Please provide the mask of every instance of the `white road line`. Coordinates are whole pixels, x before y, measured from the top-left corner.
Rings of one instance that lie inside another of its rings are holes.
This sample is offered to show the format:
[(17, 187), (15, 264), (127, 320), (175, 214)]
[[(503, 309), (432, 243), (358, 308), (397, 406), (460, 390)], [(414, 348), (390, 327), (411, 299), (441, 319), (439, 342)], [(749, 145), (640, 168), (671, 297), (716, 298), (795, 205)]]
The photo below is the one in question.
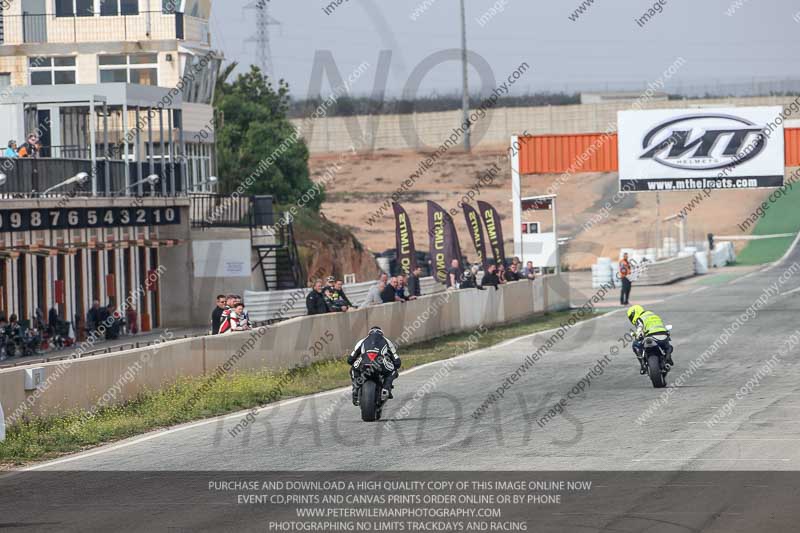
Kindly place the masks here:
[[(714, 425), (721, 424), (744, 424), (750, 422), (750, 423), (771, 422), (800, 422), (800, 419), (780, 418), (775, 419), (766, 419), (755, 421), (720, 421), (715, 423)], [(706, 424), (706, 422), (702, 421), (691, 421), (687, 424)]]
[(711, 287), (707, 286), (706, 286), (696, 289), (689, 294), (694, 294), (702, 292), (709, 289)]
[[(104, 446), (95, 450), (89, 451), (24, 468), (13, 472), (32, 471), (67, 463), (111, 452), (171, 434), (212, 424), (230, 419), (239, 418), (251, 412), (252, 408), (241, 411), (161, 430), (114, 444)], [(495, 345), (470, 352), (451, 358), (428, 363), (403, 371), (401, 375), (406, 375), (434, 365), (442, 364), (446, 361), (450, 361), (474, 356), (490, 350), (495, 350), (525, 339), (539, 335), (543, 335), (557, 331), (561, 326), (513, 338)], [(298, 397), (267, 405), (253, 412), (257, 416), (263, 412), (288, 405), (352, 390), (350, 386), (305, 396)], [(611, 316), (623, 309), (618, 309), (578, 323), (574, 327)]]
[(716, 441), (739, 442), (762, 441), (800, 441), (800, 438), (732, 438), (722, 437), (720, 438), (690, 438), (668, 439), (661, 439), (661, 442), (672, 442), (695, 441)]
[[(751, 462), (770, 462), (774, 461), (785, 462), (790, 462), (791, 459), (782, 458), (776, 459), (749, 459), (733, 458), (729, 459), (717, 458), (687, 458), (680, 461), (683, 462), (710, 461), (734, 462), (738, 461)], [(652, 462), (652, 459), (633, 459), (632, 462)]]
[(800, 287), (793, 289), (779, 294), (779, 296), (784, 296), (798, 292), (800, 292)]

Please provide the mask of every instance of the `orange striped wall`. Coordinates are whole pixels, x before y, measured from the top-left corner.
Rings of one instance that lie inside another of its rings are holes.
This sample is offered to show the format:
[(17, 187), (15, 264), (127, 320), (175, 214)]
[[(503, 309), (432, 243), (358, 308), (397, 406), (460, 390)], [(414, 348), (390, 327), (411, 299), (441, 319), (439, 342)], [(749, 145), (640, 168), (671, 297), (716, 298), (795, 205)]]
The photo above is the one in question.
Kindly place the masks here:
[[(589, 134), (545, 135), (520, 137), (519, 157), (521, 174), (533, 174), (564, 173), (572, 167), (572, 172), (614, 172), (618, 170), (617, 152), (618, 148), (616, 133), (607, 135), (595, 133)], [(785, 158), (787, 167), (800, 166), (800, 128), (785, 128)]]

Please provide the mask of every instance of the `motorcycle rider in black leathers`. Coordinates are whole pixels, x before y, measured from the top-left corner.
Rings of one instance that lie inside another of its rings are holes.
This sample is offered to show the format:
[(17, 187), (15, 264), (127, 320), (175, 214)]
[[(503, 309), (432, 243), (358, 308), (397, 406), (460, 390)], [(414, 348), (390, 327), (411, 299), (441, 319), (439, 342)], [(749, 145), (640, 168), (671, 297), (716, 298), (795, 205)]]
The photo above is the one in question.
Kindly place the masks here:
[(395, 344), (385, 336), (379, 327), (372, 327), (369, 331), (368, 336), (358, 341), (346, 362), (352, 366), (350, 372), (352, 383), (353, 404), (358, 406), (360, 385), (364, 382), (358, 378), (362, 375), (359, 369), (361, 357), (370, 351), (377, 352), (391, 361), (394, 366), (394, 370), (390, 372), (383, 367), (385, 375), (381, 395), (383, 400), (393, 398), (392, 391), (394, 379), (398, 376), (398, 371), (401, 366), (401, 360), (398, 355)]

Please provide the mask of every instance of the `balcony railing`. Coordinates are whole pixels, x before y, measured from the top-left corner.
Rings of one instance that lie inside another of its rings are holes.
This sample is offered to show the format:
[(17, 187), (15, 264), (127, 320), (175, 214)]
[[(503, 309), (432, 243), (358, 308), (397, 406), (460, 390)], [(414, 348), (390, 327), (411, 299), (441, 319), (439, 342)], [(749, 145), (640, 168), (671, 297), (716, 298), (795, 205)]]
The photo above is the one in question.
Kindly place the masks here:
[[(92, 161), (84, 159), (50, 158), (17, 158), (13, 159), (0, 157), (0, 172), (6, 175), (6, 183), (0, 187), (0, 198), (15, 198), (36, 197), (46, 190), (82, 172), (92, 175)], [(138, 193), (138, 187), (125, 193), (125, 175), (125, 164), (129, 166), (129, 177), (131, 184), (137, 181), (138, 163), (112, 160), (98, 159), (96, 163), (97, 187), (97, 194), (101, 196), (117, 196), (134, 195)], [(152, 187), (148, 184), (142, 185), (143, 194), (170, 195), (179, 195), (184, 194), (183, 164), (163, 164), (156, 159), (153, 165), (153, 173), (162, 177), (161, 181)], [(71, 185), (54, 191), (53, 195), (68, 196), (87, 196), (92, 194), (92, 183), (87, 181), (83, 186)], [(150, 175), (150, 162), (145, 160), (142, 164), (142, 176)], [(172, 186), (171, 170), (174, 178), (175, 191)], [(106, 183), (106, 169), (108, 169), (108, 183)]]
[(192, 19), (189, 33), (185, 27), (185, 16), (181, 13), (164, 13), (159, 10), (131, 15), (101, 16), (96, 14), (92, 16), (59, 16), (48, 14), (3, 15), (2, 36), (2, 44), (102, 42), (117, 41), (144, 41), (148, 40), (183, 39), (195, 40), (203, 34), (203, 29), (196, 27), (204, 23), (207, 31), (207, 21), (200, 19)]

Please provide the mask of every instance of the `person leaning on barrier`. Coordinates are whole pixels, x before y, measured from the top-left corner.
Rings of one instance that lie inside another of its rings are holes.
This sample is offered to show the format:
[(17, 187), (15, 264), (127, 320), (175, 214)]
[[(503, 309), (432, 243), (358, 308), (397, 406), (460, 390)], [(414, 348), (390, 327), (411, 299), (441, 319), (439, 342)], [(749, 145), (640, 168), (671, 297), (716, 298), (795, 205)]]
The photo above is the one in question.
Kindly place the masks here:
[(378, 280), (376, 284), (372, 286), (369, 290), (365, 301), (362, 306), (370, 306), (379, 305), (383, 303), (381, 296), (386, 284), (383, 280)]
[(508, 282), (518, 281), (522, 278), (518, 270), (518, 263), (512, 263), (508, 269), (505, 273), (505, 280)]
[(306, 299), (306, 304), (308, 315), (316, 315), (328, 313), (330, 311), (326, 302), (323, 290), (323, 282), (321, 279), (317, 279), (314, 283), (313, 289), (311, 290)]
[(397, 279), (397, 284), (396, 295), (400, 300), (405, 301), (409, 300), (408, 294), (406, 292), (406, 277), (402, 274), (398, 274)]
[(381, 299), (383, 303), (391, 303), (399, 301), (402, 301), (397, 294), (398, 282), (397, 277), (392, 277), (381, 292)]
[(500, 283), (499, 277), (497, 273), (497, 268), (494, 264), (490, 264), (485, 272), (482, 280), (481, 287), (485, 289), (488, 286), (494, 287), (497, 290)]
[(420, 276), (422, 271), (421, 267), (417, 265), (409, 274), (406, 281), (407, 292), (406, 293), (409, 300), (415, 299), (421, 296)]
[(532, 281), (535, 280), (536, 276), (534, 267), (532, 261), (527, 261), (526, 266), (523, 271), (523, 276), (527, 279)]
[(343, 283), (341, 280), (337, 280), (332, 283), (332, 286), (326, 287), (325, 293), (326, 303), (331, 311), (340, 312), (345, 312), (354, 307), (345, 294), (343, 288)]
[(460, 286), (461, 289), (465, 289), (474, 288), (480, 290), (484, 290), (484, 288), (478, 285), (476, 276), (478, 268), (475, 266), (464, 272)]

